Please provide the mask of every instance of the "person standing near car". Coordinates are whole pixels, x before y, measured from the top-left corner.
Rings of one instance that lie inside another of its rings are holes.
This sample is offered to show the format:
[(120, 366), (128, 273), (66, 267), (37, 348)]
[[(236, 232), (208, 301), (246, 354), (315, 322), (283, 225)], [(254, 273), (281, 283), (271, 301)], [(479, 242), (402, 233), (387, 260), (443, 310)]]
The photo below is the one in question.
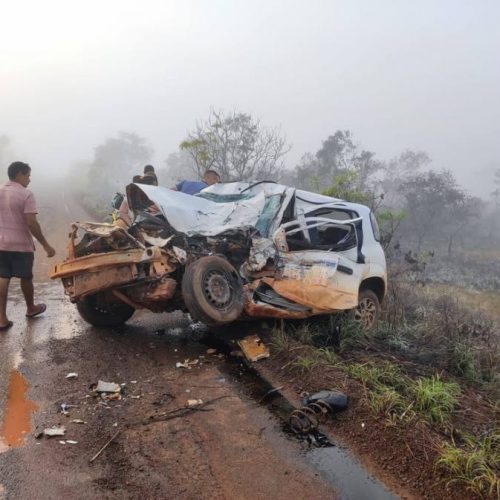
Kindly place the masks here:
[(143, 172), (143, 177), (150, 177), (155, 180), (153, 185), (159, 186), (158, 185), (158, 180), (155, 171), (154, 167), (151, 165), (146, 165), (144, 168)]
[(180, 192), (187, 194), (193, 195), (199, 193), (203, 189), (207, 187), (220, 182), (220, 176), (216, 171), (212, 170), (207, 170), (204, 174), (201, 181), (196, 181), (184, 180), (178, 183), (173, 189)]
[(28, 164), (18, 161), (11, 164), (7, 171), (10, 180), (0, 186), (0, 331), (9, 329), (14, 323), (7, 318), (8, 290), (11, 278), (20, 278), (22, 292), (27, 306), (26, 317), (31, 318), (44, 313), (47, 306), (43, 303), (35, 304), (34, 299), (33, 274), (34, 248), (33, 236), (38, 240), (46, 252), (48, 257), (54, 257), (55, 251), (45, 238), (37, 219), (37, 209), (34, 194), (26, 188), (30, 182), (31, 168)]

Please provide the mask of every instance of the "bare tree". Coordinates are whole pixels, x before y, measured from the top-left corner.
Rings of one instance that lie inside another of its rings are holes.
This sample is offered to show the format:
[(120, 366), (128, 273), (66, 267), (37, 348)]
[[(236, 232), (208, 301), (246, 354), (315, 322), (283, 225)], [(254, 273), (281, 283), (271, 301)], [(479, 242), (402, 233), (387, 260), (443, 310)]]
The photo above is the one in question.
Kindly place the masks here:
[(144, 165), (150, 161), (153, 151), (149, 146), (146, 140), (134, 133), (119, 132), (117, 137), (109, 138), (102, 144), (95, 148), (94, 158), (90, 166), (89, 172), (89, 176), (94, 186), (100, 186), (103, 193), (109, 196), (116, 190), (123, 190), (123, 187), (130, 182), (134, 174), (140, 174)]
[(315, 154), (307, 153), (303, 156), (293, 175), (292, 183), (298, 187), (320, 191), (330, 187), (336, 176), (350, 176), (353, 189), (364, 191), (369, 189), (370, 177), (381, 168), (380, 162), (376, 160), (373, 152), (363, 149), (354, 140), (353, 134), (348, 130), (338, 130), (322, 142), (322, 146)]
[(200, 177), (206, 169), (215, 169), (224, 181), (264, 179), (274, 180), (278, 178), (283, 168), (284, 157), (290, 148), (278, 129), (264, 127), (249, 114), (232, 112), (228, 113), (211, 110), (207, 120), (199, 122), (196, 127), (180, 145), (180, 150), (188, 153), (192, 160), (193, 172)]

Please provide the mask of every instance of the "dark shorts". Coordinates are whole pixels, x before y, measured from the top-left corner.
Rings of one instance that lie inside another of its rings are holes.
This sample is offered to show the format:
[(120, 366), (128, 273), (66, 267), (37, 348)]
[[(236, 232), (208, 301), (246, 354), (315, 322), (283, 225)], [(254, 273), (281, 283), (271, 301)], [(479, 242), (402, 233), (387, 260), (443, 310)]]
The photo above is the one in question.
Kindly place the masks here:
[(0, 249), (0, 278), (10, 278), (14, 277), (21, 278), (32, 278), (33, 276), (32, 270), (34, 259), (34, 252), (21, 252), (1, 251)]

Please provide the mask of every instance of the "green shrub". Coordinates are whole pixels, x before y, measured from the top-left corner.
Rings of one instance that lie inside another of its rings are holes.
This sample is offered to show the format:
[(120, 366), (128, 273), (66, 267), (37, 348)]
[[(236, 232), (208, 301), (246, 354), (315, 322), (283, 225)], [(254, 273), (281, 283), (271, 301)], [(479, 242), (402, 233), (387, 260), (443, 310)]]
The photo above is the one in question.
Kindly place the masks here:
[(496, 432), (480, 440), (468, 435), (462, 447), (458, 447), (454, 444), (448, 443), (442, 443), (438, 449), (439, 457), (437, 465), (447, 471), (451, 477), (449, 483), (457, 482), (464, 484), (472, 491), (482, 496), (486, 495), (491, 498), (500, 498), (500, 431)]
[(437, 375), (435, 376), (417, 379), (414, 383), (412, 389), (415, 405), (415, 410), (423, 414), (429, 423), (444, 423), (458, 404), (457, 397), (462, 393), (458, 384), (444, 381)]

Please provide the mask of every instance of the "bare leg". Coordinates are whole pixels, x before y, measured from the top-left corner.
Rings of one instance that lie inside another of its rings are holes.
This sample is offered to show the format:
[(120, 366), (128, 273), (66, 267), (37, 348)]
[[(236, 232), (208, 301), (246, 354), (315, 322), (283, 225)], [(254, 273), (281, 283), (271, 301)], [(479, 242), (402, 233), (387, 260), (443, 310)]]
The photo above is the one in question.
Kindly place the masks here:
[(7, 317), (6, 310), (7, 306), (8, 290), (10, 279), (8, 278), (0, 278), (0, 326), (5, 326), (9, 321)]
[(21, 284), (21, 289), (24, 296), (27, 308), (27, 314), (31, 314), (37, 311), (38, 307), (35, 306), (34, 301), (34, 290), (32, 278), (21, 278), (20, 282)]
[(45, 304), (34, 304), (34, 291), (33, 282), (32, 278), (21, 278), (21, 287), (25, 300), (27, 307), (27, 315), (37, 315), (44, 312), (46, 307)]

